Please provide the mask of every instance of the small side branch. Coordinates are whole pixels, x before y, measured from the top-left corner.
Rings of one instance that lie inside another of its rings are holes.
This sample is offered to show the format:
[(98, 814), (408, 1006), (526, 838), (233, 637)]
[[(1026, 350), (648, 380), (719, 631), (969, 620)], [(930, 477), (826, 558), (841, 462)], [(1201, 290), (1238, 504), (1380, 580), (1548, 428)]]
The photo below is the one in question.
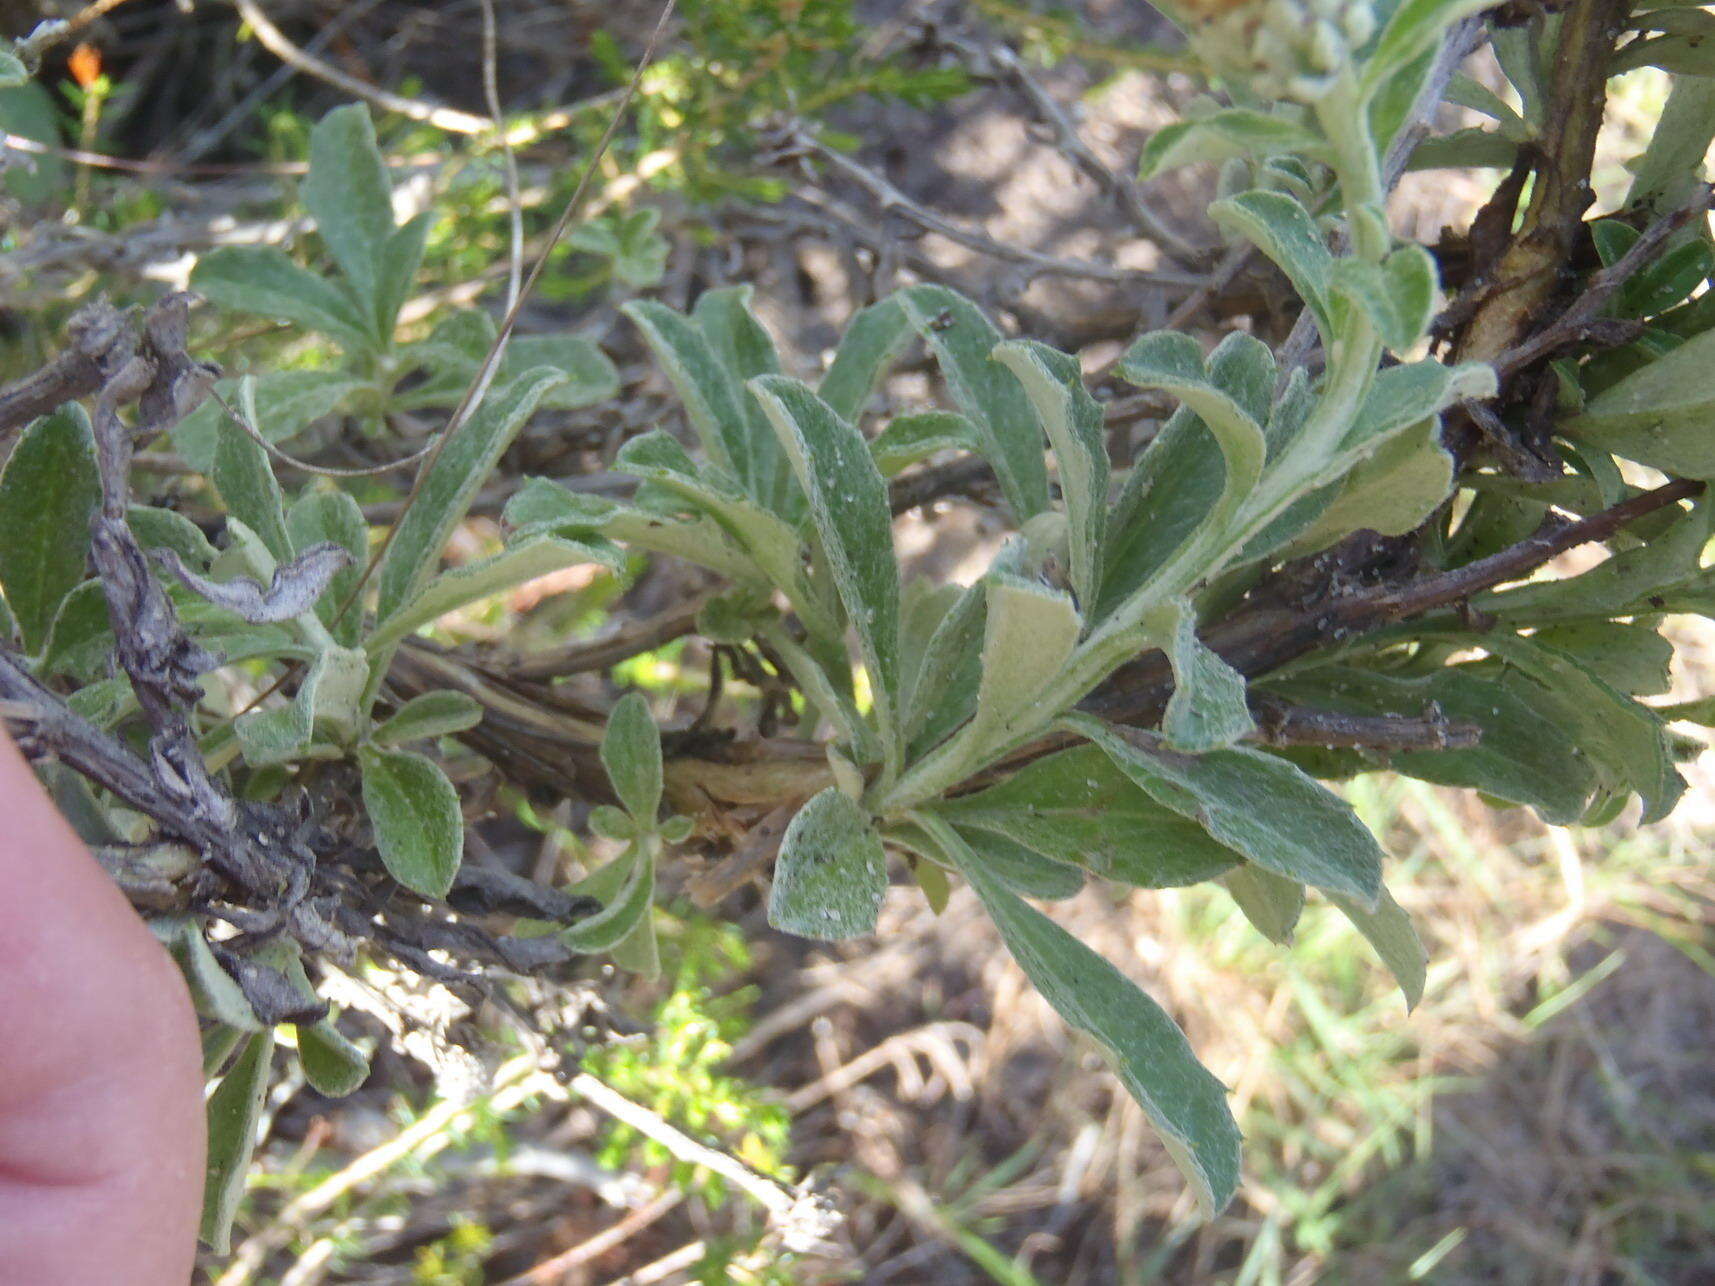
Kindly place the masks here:
[(1308, 708), (1266, 696), (1253, 703), (1257, 719), (1256, 742), (1273, 747), (1310, 746), (1388, 751), (1467, 749), (1479, 745), (1482, 731), (1476, 725), (1451, 721), (1432, 705), (1421, 717), (1355, 715)]

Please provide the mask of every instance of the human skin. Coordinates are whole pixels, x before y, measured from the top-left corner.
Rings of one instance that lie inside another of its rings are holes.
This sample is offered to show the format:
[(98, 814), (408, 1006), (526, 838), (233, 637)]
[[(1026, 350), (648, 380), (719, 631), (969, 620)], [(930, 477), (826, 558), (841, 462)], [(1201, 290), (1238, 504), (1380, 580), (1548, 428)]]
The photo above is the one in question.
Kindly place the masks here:
[(10, 740), (0, 734), (0, 1286), (185, 1286), (191, 1277), (200, 1207), (205, 1137), (200, 1049), (194, 1012), (175, 966), (55, 808)]

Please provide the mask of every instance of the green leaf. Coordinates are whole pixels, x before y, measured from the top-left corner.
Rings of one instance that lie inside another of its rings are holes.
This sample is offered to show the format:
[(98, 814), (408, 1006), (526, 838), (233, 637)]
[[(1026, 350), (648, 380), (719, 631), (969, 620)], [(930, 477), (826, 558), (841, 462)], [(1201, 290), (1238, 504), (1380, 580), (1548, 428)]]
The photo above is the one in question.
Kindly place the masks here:
[(1330, 900), (1340, 909), (1371, 944), (1394, 977), (1403, 992), (1409, 1009), (1414, 1008), (1422, 998), (1427, 974), (1427, 954), (1407, 914), (1384, 888), (1375, 911), (1371, 911), (1342, 896), (1330, 894)]
[(574, 887), (573, 893), (597, 898), (604, 903), (603, 909), (560, 932), (561, 940), (573, 951), (589, 954), (611, 951), (633, 935), (648, 915), (652, 905), (655, 881), (656, 841), (652, 836), (633, 841), (622, 855)]
[(1254, 864), (1245, 863), (1224, 874), (1221, 881), (1249, 923), (1269, 941), (1283, 946), (1290, 943), (1305, 902), (1304, 886), (1296, 880), (1286, 878)]
[(1228, 391), (1214, 384), (1205, 368), (1200, 349), (1190, 336), (1177, 332), (1155, 332), (1139, 338), (1120, 361), (1116, 373), (1136, 386), (1166, 390), (1192, 410), (1218, 443), (1227, 470), (1221, 494), (1220, 507), (1228, 510), (1254, 488), (1266, 456), (1266, 441), (1260, 424)]
[(634, 929), (611, 949), (611, 956), (615, 966), (647, 980), (660, 978), (662, 971), (659, 944), (655, 928), (655, 919), (650, 908), (645, 908)]
[(1381, 849), (1348, 805), (1287, 761), (1240, 746), (1191, 757), (1174, 752), (1152, 734), (1133, 730), (1120, 731), (1088, 715), (1073, 714), (1064, 721), (1068, 728), (1099, 746), (1132, 780), (1160, 803), (1200, 823), (1219, 841), (1262, 868), (1323, 890), (1348, 895), (1367, 906), (1375, 906), (1381, 890)]
[(1395, 434), (1352, 470), (1318, 518), (1290, 546), (1289, 556), (1303, 556), (1321, 549), (1355, 530), (1372, 530), (1384, 535), (1402, 535), (1419, 527), (1453, 492), (1454, 461), (1442, 444), (1439, 416), (1421, 422), (1418, 430)]
[(1443, 169), (1475, 169), (1486, 168), (1508, 170), (1515, 164), (1522, 144), (1500, 132), (1474, 127), (1454, 131), (1446, 135), (1424, 139), (1413, 149), (1407, 168), (1412, 171)]
[(641, 693), (633, 692), (620, 700), (610, 713), (600, 750), (603, 764), (616, 795), (638, 825), (644, 828), (654, 827), (663, 791), (663, 772), (660, 736), (647, 702)]
[(410, 219), (390, 234), (383, 247), (374, 282), (374, 309), (377, 331), (384, 344), (391, 344), (399, 312), (412, 293), (424, 253), (429, 232), (434, 220), (432, 213), (424, 212)]
[(1715, 436), (1707, 432), (1709, 418), (1715, 411), (1715, 331), (1704, 331), (1590, 399), (1582, 413), (1559, 425), (1568, 436), (1671, 474), (1702, 479), (1715, 479)]
[(653, 430), (628, 440), (615, 458), (615, 468), (658, 484), (717, 522), (771, 583), (783, 591), (808, 619), (806, 623), (816, 633), (831, 633), (838, 627), (830, 617), (831, 605), (825, 605), (804, 574), (802, 536), (791, 524), (746, 496), (732, 479), (711, 466), (700, 468), (677, 440), (663, 430)]
[(1081, 628), (1080, 617), (1070, 597), (1063, 592), (1004, 573), (992, 573), (984, 579), (986, 617), (982, 653), (982, 671), (975, 711), (963, 734), (974, 746), (992, 750), (1008, 743), (1014, 722), (1026, 722), (1043, 690), (1060, 673), (1077, 642)]
[(164, 549), (176, 553), (186, 565), (199, 572), (206, 571), (218, 553), (199, 527), (183, 515), (173, 510), (153, 506), (133, 505), (127, 509), (127, 522), (139, 543), (145, 550)]
[(1103, 1047), (1125, 1087), (1160, 1132), (1176, 1164), (1191, 1183), (1207, 1215), (1227, 1205), (1239, 1179), (1240, 1136), (1226, 1104), (1224, 1086), (1199, 1063), (1182, 1033), (1167, 1014), (1115, 967), (1008, 890), (954, 837), (951, 856), (977, 893), (1017, 962), (1051, 1006), (1071, 1025), (1093, 1037)]
[(943, 411), (928, 411), (902, 414), (893, 418), (882, 432), (871, 440), (870, 448), (878, 467), (888, 477), (943, 450), (958, 450), (981, 454), (983, 445), (976, 427), (965, 415)]
[(1041, 431), (1019, 391), (1015, 378), (991, 359), (1003, 337), (976, 306), (960, 294), (938, 285), (912, 286), (896, 295), (908, 317), (935, 354), (943, 377), (960, 408), (977, 427), (984, 446), (981, 453), (994, 469), (1005, 499), (1018, 525), (1048, 508), (1048, 489)]
[(526, 538), (495, 555), (443, 572), (379, 622), (363, 642), (372, 657), (452, 611), (566, 567), (592, 563), (616, 569), (622, 561), (618, 552), (606, 542), (585, 542), (550, 536)]
[(299, 1059), (307, 1081), (318, 1093), (330, 1098), (343, 1098), (355, 1092), (368, 1078), (370, 1066), (368, 1057), (338, 1030), (330, 1020), (325, 1019), (313, 1025), (297, 1025), (296, 1030)]
[(1055, 454), (1061, 490), (1068, 521), (1068, 543), (1072, 587), (1080, 603), (1094, 604), (1100, 581), (1100, 559), (1106, 535), (1110, 470), (1106, 447), (1104, 409), (1086, 390), (1078, 359), (1031, 341), (1009, 341), (995, 349), (995, 359), (1014, 373), (1030, 399)]
[(274, 1041), (272, 1030), (249, 1034), (236, 1061), (206, 1101), (208, 1148), (200, 1237), (218, 1256), (230, 1253), (230, 1230), (243, 1196), (257, 1139), (265, 1095), (269, 1085)]
[(500, 365), (497, 379), (508, 382), (520, 374), (537, 367), (550, 367), (561, 373), (563, 380), (547, 392), (540, 404), (543, 409), (572, 410), (609, 400), (619, 392), (619, 375), (612, 362), (596, 344), (585, 337), (569, 334), (517, 336), (511, 339)]
[(149, 927), (178, 965), (198, 1014), (241, 1031), (259, 1032), (263, 1026), (239, 985), (219, 964), (195, 920), (189, 916), (164, 916), (149, 920)]
[(1549, 626), (1536, 631), (1531, 638), (1567, 653), (1619, 691), (1633, 696), (1666, 694), (1672, 685), (1670, 669), (1674, 656), (1673, 645), (1648, 625), (1610, 621), (1583, 621)]
[[(354, 392), (366, 387), (363, 381), (343, 377), (327, 370), (290, 370), (264, 373), (252, 376), (255, 414), (254, 427), (271, 443), (287, 442), (316, 421), (339, 409)], [(169, 431), (175, 447), (193, 469), (206, 474), (212, 471), (219, 441), (227, 432), (238, 431), (219, 402), (211, 397)], [(219, 380), (214, 389), (231, 405), (237, 402), (240, 379)]]
[(639, 300), (625, 304), (621, 310), (640, 328), (659, 365), (672, 382), (709, 459), (736, 478), (746, 494), (766, 506), (772, 496), (779, 446), (773, 437), (753, 439), (744, 390), (736, 374), (725, 365), (699, 324), (658, 302)]
[(899, 659), (899, 574), (894, 552), (887, 487), (856, 427), (841, 419), (803, 384), (783, 376), (763, 376), (749, 383), (776, 431), (809, 502), (811, 516), (841, 600), (857, 634), (860, 649), (875, 686), (877, 710), (885, 729), (894, 725), (900, 688)]
[(233, 246), (220, 248), (202, 256), (190, 276), (190, 287), (218, 307), (283, 320), (330, 337), (353, 354), (373, 351), (378, 345), (370, 321), (337, 286), (295, 264), (285, 252), (274, 246)]
[[(216, 449), (212, 478), (228, 511), (256, 533), (272, 556), (282, 564), (293, 556), (293, 546), (286, 524), (283, 495), (264, 448), (238, 425), (229, 422), (223, 425)], [(241, 399), (251, 405), (255, 402), (241, 393)]]
[(1544, 686), (1554, 696), (1557, 706), (1577, 730), (1577, 745), (1593, 759), (1609, 784), (1636, 792), (1643, 803), (1643, 823), (1658, 821), (1670, 813), (1686, 786), (1676, 770), (1665, 725), (1652, 711), (1615, 689), (1576, 657), (1547, 644), (1498, 631), (1481, 639), (1481, 647)]
[(978, 830), (998, 834), (1046, 857), (1084, 869), (1097, 876), (1141, 888), (1177, 887), (1199, 883), (1229, 871), (1239, 858), (1212, 838), (1200, 825), (1157, 803), (1096, 746), (1081, 746), (1037, 759), (994, 787), (940, 802), (934, 811), (956, 824), (979, 851), (983, 850), (971, 833)]
[[(752, 287), (747, 284), (705, 291), (698, 299), (691, 315), (714, 353), (741, 387), (753, 377), (780, 374), (781, 366), (773, 340), (751, 312)], [(746, 436), (752, 461), (754, 494), (764, 507), (796, 526), (805, 512), (805, 498), (757, 400), (746, 391), (740, 398), (746, 418)]]
[(1610, 73), (1615, 75), (1641, 67), (1655, 67), (1679, 77), (1715, 77), (1715, 45), (1706, 32), (1691, 34), (1667, 34), (1629, 43), (1617, 51), (1610, 67)]
[[(308, 174), (300, 189), (301, 198), (316, 223), (321, 239), (365, 306), (376, 335), (386, 338), (382, 324), (398, 306), (384, 309), (382, 295), (398, 291), (399, 264), (385, 265), (395, 228), (390, 182), (366, 104), (351, 103), (329, 111), (311, 131)], [(426, 224), (414, 233), (419, 256)], [(412, 257), (408, 247), (394, 249), (394, 258)], [(384, 276), (392, 277), (385, 292), (378, 287)]]
[(1332, 288), (1366, 313), (1387, 348), (1399, 353), (1414, 346), (1426, 331), (1433, 315), (1438, 291), (1438, 276), (1435, 262), (1426, 250), (1414, 243), (1396, 249), (1379, 265), (1348, 256), (1333, 263), (1330, 281)]
[(362, 773), (362, 797), (383, 863), (397, 881), (428, 899), (445, 897), (462, 859), (464, 839), (463, 819), (457, 792), (438, 766), (426, 758), (410, 752), (360, 747), (357, 752)]
[[(437, 324), (427, 339), (405, 346), (399, 354), (405, 369), (422, 371), (427, 377), (408, 388), (394, 390), (390, 398), (403, 409), (456, 404), (477, 377), (499, 332), (489, 314), (475, 308), (452, 313)], [(543, 335), (514, 335), (508, 342), (493, 383), (502, 387), (534, 367), (549, 366), (561, 371), (566, 381), (545, 393), (539, 406), (554, 409), (575, 409), (605, 400), (617, 394), (619, 383), (616, 368), (596, 344), (580, 335), (560, 333)]]
[[(1106, 616), (1140, 586), (1204, 525), (1227, 486), (1224, 456), (1216, 436), (1190, 406), (1181, 406), (1171, 417), (1135, 467), (1108, 522), (1109, 544), (1102, 561), (1106, 571), (1095, 617)], [(1214, 388), (1225, 392), (1235, 408), (1254, 423), (1266, 415), (1275, 374), (1272, 353), (1255, 338), (1236, 332), (1228, 335), (1209, 357), (1204, 376)], [(1177, 357), (1169, 340), (1166, 353), (1181, 376), (1192, 354)]]
[(417, 595), (429, 578), (453, 529), (462, 521), (471, 500), (519, 430), (548, 392), (565, 378), (559, 371), (545, 367), (532, 369), (505, 386), (492, 389), (466, 421), (447, 437), (437, 458), (429, 465), (415, 502), (399, 522), (379, 575), (378, 615), (386, 619)]
[(912, 320), (897, 295), (879, 301), (860, 310), (849, 322), (827, 371), (817, 387), (817, 395), (845, 420), (856, 425), (882, 377), (916, 333)]
[(24, 84), (30, 79), (28, 70), (24, 63), (10, 52), (0, 51), (0, 88), (9, 88)]
[(1158, 642), (1169, 657), (1175, 681), (1162, 726), (1168, 744), (1180, 751), (1195, 754), (1233, 744), (1255, 729), (1247, 704), (1245, 678), (1198, 639), (1196, 615), (1189, 602), (1180, 601), (1165, 606), (1159, 616)]
[(1076, 895), (1085, 885), (1083, 872), (1076, 866), (1044, 854), (1001, 831), (973, 826), (957, 826), (958, 834), (971, 848), (978, 860), (1004, 885), (1019, 896), (1049, 900), (1063, 900)]
[(613, 278), (636, 290), (648, 290), (659, 284), (663, 278), (671, 247), (667, 240), (656, 232), (661, 211), (646, 206), (627, 213), (610, 213), (573, 230), (566, 240), (571, 248), (606, 258)]
[(352, 555), (351, 563), (336, 572), (314, 606), (318, 617), (341, 645), (352, 648), (358, 644), (364, 623), (361, 605), (351, 602), (369, 556), (369, 527), (356, 500), (344, 491), (306, 491), (289, 509), (285, 523), (294, 548), (304, 551), (327, 541), (338, 545)]
[(1687, 589), (1695, 592), (1700, 579), (1702, 553), (1710, 534), (1709, 521), (1715, 513), (1706, 502), (1688, 511), (1675, 508), (1676, 516), (1666, 530), (1642, 545), (1611, 554), (1607, 559), (1580, 575), (1552, 581), (1537, 581), (1482, 595), (1472, 605), (1522, 626), (1544, 625), (1557, 620), (1641, 614), (1660, 610), (1651, 599), (1667, 601)]
[(95, 681), (108, 672), (115, 643), (105, 590), (99, 580), (87, 580), (79, 584), (62, 600), (43, 649), (40, 676), (68, 675), (82, 682)]
[(1393, 10), (1365, 60), (1360, 75), (1360, 87), (1365, 94), (1373, 93), (1390, 74), (1409, 63), (1437, 40), (1454, 22), (1489, 7), (1483, 0), (1403, 0)]
[(90, 538), (89, 520), (101, 494), (93, 436), (88, 417), (79, 405), (70, 403), (30, 424), (21, 435), (0, 476), (0, 582), (26, 651), (33, 652), (45, 643), (61, 602), (82, 579)]
[(905, 709), (903, 733), (915, 752), (918, 744), (933, 745), (967, 718), (975, 706), (982, 673), (981, 648), (986, 612), (986, 587), (980, 583), (959, 590), (957, 597), (938, 622), (924, 645), (916, 666), (909, 671), (903, 701)]
[(447, 690), (420, 694), (408, 701), (371, 733), (371, 741), (378, 746), (388, 747), (455, 734), (476, 726), (482, 720), (483, 708), (475, 699), (460, 691)]
[[(0, 89), (0, 129), (56, 150), (64, 147), (66, 141), (62, 127), (66, 114), (63, 101), (38, 80)], [(28, 166), (13, 164), (0, 178), (0, 190), (32, 211), (51, 205), (69, 194), (70, 165), (56, 153), (33, 155)]]
[(233, 726), (246, 762), (255, 767), (289, 762), (301, 756), (315, 734), (318, 719), (326, 722), (326, 731), (343, 741), (351, 740), (357, 730), (364, 690), (372, 674), (363, 652), (336, 646), (319, 648), (295, 697), (283, 706), (250, 712), (238, 718)]
[(811, 798), (792, 819), (782, 840), (769, 900), (768, 922), (783, 932), (820, 940), (842, 940), (873, 933), (887, 883), (885, 854), (880, 840), (859, 806), (836, 788), (830, 786)]
[(1484, 364), (1472, 363), (1449, 366), (1430, 360), (1390, 366), (1378, 372), (1338, 450), (1337, 467), (1343, 468), (1375, 452), (1398, 435), (1464, 399), (1492, 397), (1497, 389), (1493, 369)]
[(1283, 270), (1312, 313), (1326, 343), (1331, 343), (1335, 335), (1334, 301), (1331, 289), (1333, 258), (1307, 209), (1292, 197), (1280, 192), (1250, 191), (1213, 203), (1208, 214), (1223, 230), (1250, 240)]
[(1235, 158), (1260, 159), (1282, 154), (1320, 155), (1326, 151), (1325, 141), (1304, 126), (1285, 117), (1243, 108), (1224, 108), (1196, 118), (1176, 122), (1156, 131), (1144, 146), (1139, 163), (1139, 179), (1147, 181), (1172, 168), (1197, 162), (1220, 162)]

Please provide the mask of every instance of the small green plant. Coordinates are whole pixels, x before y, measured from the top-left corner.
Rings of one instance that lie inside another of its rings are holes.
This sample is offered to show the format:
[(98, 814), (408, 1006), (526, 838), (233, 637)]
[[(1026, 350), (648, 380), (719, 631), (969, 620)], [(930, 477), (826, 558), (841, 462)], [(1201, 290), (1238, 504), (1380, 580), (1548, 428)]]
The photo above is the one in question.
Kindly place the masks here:
[[(699, 915), (676, 921), (671, 939), (671, 989), (653, 1012), (648, 1036), (640, 1042), (615, 1043), (592, 1050), (585, 1060), (585, 1068), (623, 1094), (698, 1137), (718, 1139), (752, 1169), (789, 1180), (785, 1164), (789, 1127), (788, 1115), (756, 1086), (722, 1071), (734, 1042), (748, 1030), (755, 989), (722, 990), (750, 967), (749, 949), (736, 929)], [(726, 1199), (726, 1185), (720, 1177), (679, 1158), (622, 1123), (612, 1125), (597, 1158), (613, 1169), (671, 1164), (674, 1183), (714, 1206)]]
[[(399, 344), (396, 319), (411, 295), (433, 217), (426, 213), (396, 225), (387, 170), (367, 108), (357, 105), (334, 110), (310, 132), (310, 168), (300, 192), (334, 272), (324, 275), (302, 267), (277, 246), (232, 246), (202, 257), (191, 278), (192, 288), (223, 309), (277, 320), (324, 337), (335, 345), (344, 360), (222, 382), (213, 398), (174, 428), (174, 445), (199, 470), (212, 471), (222, 425), (238, 402), (246, 423), (258, 427), (270, 442), (288, 442), (318, 420), (337, 413), (348, 413), (372, 436), (390, 435), (388, 417), (454, 406), (475, 378), (496, 338), (495, 323), (483, 309), (463, 309), (446, 314), (423, 340)], [(501, 388), (531, 369), (551, 368), (560, 378), (537, 394), (534, 405), (572, 409), (604, 400), (617, 391), (617, 374), (599, 347), (577, 336), (539, 336), (514, 339), (493, 379)], [(606, 242), (595, 235), (608, 224), (593, 225), (583, 233), (590, 249), (606, 256), (618, 278), (647, 280), (653, 260), (650, 213), (620, 220)]]

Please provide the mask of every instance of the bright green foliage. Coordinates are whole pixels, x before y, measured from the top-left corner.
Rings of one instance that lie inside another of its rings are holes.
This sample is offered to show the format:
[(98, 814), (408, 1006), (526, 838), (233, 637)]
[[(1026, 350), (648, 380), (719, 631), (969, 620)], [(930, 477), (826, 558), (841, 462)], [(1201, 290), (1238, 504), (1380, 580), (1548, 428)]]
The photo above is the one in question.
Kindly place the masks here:
[[(634, 139), (618, 147), (622, 161), (667, 152), (672, 159), (652, 177), (656, 185), (680, 189), (697, 202), (733, 196), (769, 200), (780, 196), (781, 184), (740, 163), (770, 119), (787, 112), (816, 118), (853, 99), (875, 96), (921, 105), (952, 97), (968, 87), (969, 75), (954, 66), (918, 65), (904, 58), (875, 59), (866, 52), (872, 30), (852, 0), (818, 0), (810, 5), (788, 0), (681, 0), (677, 11), (682, 30), (680, 51), (665, 52), (649, 69), (640, 100)], [(616, 85), (629, 80), (633, 66), (615, 41), (600, 33), (593, 49)], [(591, 118), (592, 137), (601, 120)]]
[[(789, 1121), (788, 1114), (755, 1086), (721, 1070), (734, 1042), (749, 1029), (753, 988), (732, 989), (729, 981), (749, 967), (749, 952), (738, 928), (699, 917), (675, 919), (663, 942), (670, 988), (652, 1015), (647, 1040), (598, 1047), (585, 1054), (584, 1067), (608, 1085), (694, 1135), (721, 1139), (751, 1167), (785, 1180)], [(634, 1158), (647, 1165), (672, 1165), (673, 1182), (712, 1202), (719, 1202), (726, 1188), (720, 1177), (673, 1157), (664, 1147), (617, 1122), (608, 1129), (597, 1160), (616, 1169)]]

